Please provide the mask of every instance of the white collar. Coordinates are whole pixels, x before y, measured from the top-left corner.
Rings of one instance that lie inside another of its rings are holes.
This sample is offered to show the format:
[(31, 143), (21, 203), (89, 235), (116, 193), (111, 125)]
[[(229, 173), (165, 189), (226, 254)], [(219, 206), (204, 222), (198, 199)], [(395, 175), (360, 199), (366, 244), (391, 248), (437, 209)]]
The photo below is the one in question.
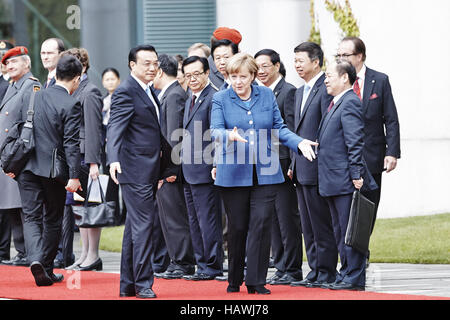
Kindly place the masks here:
[(208, 82), (206, 86), (200, 91), (196, 93), (193, 93), (194, 96), (195, 94), (197, 100), (201, 94), (204, 90), (210, 83), (209, 79), (208, 78)]
[(277, 79), (268, 87), (273, 91), (280, 81), (281, 81), (282, 77), (280, 74)]
[(365, 65), (364, 63), (360, 71), (357, 75), (357, 77), (363, 81), (365, 80), (366, 69), (367, 69)]
[(2, 76), (5, 81), (9, 81), (10, 78), (8, 73), (2, 74), (0, 72), (0, 76)]
[(51, 79), (55, 78), (56, 74), (56, 68), (52, 70), (52, 71), (48, 73), (48, 77), (46, 78)]
[(70, 91), (67, 87), (60, 83), (55, 83), (55, 86), (59, 86), (65, 89), (70, 96)]
[(165, 93), (165, 92), (171, 85), (177, 81), (179, 81), (176, 78), (175, 79), (171, 81), (165, 86), (164, 87), (158, 95), (158, 99), (161, 100), (161, 99)]
[(142, 88), (145, 91), (151, 86), (152, 82), (150, 82), (147, 84), (146, 84), (139, 79), (134, 75), (131, 72), (131, 75), (138, 83)]
[(334, 104), (336, 104), (343, 95), (347, 92), (351, 90), (353, 90), (353, 88), (352, 87), (348, 88), (348, 89), (341, 92), (341, 93), (336, 96), (335, 96), (333, 100)]
[(317, 75), (313, 77), (310, 81), (305, 84), (308, 85), (310, 89), (314, 86), (317, 81), (322, 75), (325, 72), (321, 71), (317, 74)]

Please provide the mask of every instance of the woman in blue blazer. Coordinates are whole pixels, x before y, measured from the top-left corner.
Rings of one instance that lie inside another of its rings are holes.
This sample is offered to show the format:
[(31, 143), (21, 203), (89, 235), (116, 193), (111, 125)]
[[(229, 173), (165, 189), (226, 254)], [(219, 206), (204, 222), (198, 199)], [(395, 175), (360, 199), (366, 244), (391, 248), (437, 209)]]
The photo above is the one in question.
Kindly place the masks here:
[(231, 88), (216, 93), (213, 98), (213, 105), (211, 113), (211, 133), (215, 143), (215, 166), (212, 171), (212, 175), (215, 180), (215, 185), (219, 186), (228, 218), (229, 267), (227, 292), (237, 292), (244, 279), (244, 269), (245, 259), (247, 255), (247, 270), (245, 281), (249, 293), (270, 294), (265, 286), (270, 253), (270, 231), (276, 191), (274, 185), (284, 182), (278, 154), (278, 146), (280, 142), (295, 152), (301, 151), (305, 157), (311, 160), (316, 157), (311, 147), (318, 144), (295, 135), (288, 129), (281, 116), (274, 94), (269, 88), (253, 85), (258, 68), (253, 57), (247, 54), (239, 53), (229, 60), (227, 70), (231, 84)]

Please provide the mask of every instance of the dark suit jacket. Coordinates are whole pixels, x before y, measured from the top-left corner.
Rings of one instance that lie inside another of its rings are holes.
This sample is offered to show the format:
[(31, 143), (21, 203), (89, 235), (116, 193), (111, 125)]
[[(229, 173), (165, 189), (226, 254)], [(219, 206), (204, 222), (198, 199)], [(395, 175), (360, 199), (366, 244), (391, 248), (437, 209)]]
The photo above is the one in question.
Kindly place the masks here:
[(80, 134), (80, 148), (81, 152), (84, 156), (85, 163), (94, 163), (101, 164), (102, 142), (102, 112), (103, 104), (102, 95), (99, 89), (86, 78), (80, 83), (80, 84), (77, 90), (73, 93), (73, 97), (80, 101), (82, 108)]
[(320, 195), (324, 197), (350, 194), (355, 190), (352, 180), (356, 180), (363, 177), (364, 181), (363, 186), (364, 190), (373, 190), (378, 187), (372, 177), (363, 158), (364, 136), (364, 122), (362, 112), (361, 102), (357, 95), (350, 89), (336, 102), (331, 110), (324, 117), (319, 127), (318, 140), (319, 144), (318, 151), (318, 182)]
[(223, 76), (217, 68), (214, 61), (212, 56), (209, 56), (208, 59), (209, 67), (210, 71), (209, 76), (210, 81), (211, 81), (217, 89), (221, 88), (225, 81)]
[[(180, 176), (180, 165), (175, 164), (172, 160), (171, 153), (172, 149), (181, 142), (182, 136), (177, 135), (175, 131), (180, 129), (180, 135), (183, 128), (183, 120), (186, 101), (188, 97), (187, 94), (178, 82), (177, 80), (167, 88), (160, 100), (160, 125), (162, 134), (168, 144), (168, 148), (164, 148), (163, 156), (161, 160), (161, 172), (162, 170), (161, 178), (166, 178), (173, 175)], [(175, 135), (172, 140), (171, 136), (174, 131)], [(179, 159), (177, 159), (176, 163), (179, 163)]]
[[(122, 173), (117, 175), (120, 183), (147, 184), (154, 184), (158, 181), (160, 166), (161, 136), (160, 128), (155, 107), (146, 93), (135, 79), (131, 75), (124, 81), (123, 81), (112, 95), (110, 119), (107, 128), (107, 152), (108, 164), (115, 162), (120, 162)], [(154, 100), (158, 101), (157, 97), (152, 92)]]
[[(281, 115), (289, 129), (293, 132), (294, 122), (294, 97), (296, 88), (291, 84), (287, 82), (282, 78), (276, 86), (273, 91), (276, 98), (277, 102)], [(279, 153), (280, 159), (290, 159), (290, 152), (288, 147), (279, 144)]]
[(365, 140), (364, 157), (371, 173), (381, 173), (383, 170), (385, 156), (392, 156), (400, 159), (400, 133), (398, 116), (396, 106), (394, 101), (388, 76), (384, 74), (371, 69), (367, 67), (365, 78), (363, 96), (363, 111), (365, 123), (364, 134), (365, 132)]
[[(212, 149), (205, 153), (213, 154), (211, 137), (209, 132), (211, 119), (212, 100), (213, 96), (216, 91), (209, 83), (204, 89), (196, 100), (194, 107), (191, 113), (189, 112), (192, 96), (187, 99), (184, 112), (183, 127), (186, 131), (182, 144), (182, 168), (184, 179), (190, 184), (201, 184), (213, 182), (211, 175), (212, 163), (212, 158), (210, 163), (206, 163), (202, 153), (208, 145)], [(195, 130), (195, 126), (199, 126), (201, 123), (201, 130)], [(206, 130), (208, 133), (203, 137), (199, 137), (199, 132), (203, 136)], [(199, 141), (199, 148), (195, 148), (198, 144), (194, 141)]]
[(4, 96), (5, 95), (9, 85), (9, 83), (8, 81), (4, 79), (3, 75), (0, 74), (0, 104)]
[[(36, 175), (49, 178), (50, 176), (52, 160), (52, 153), (55, 148), (64, 151), (69, 169), (69, 174), (70, 178), (79, 178), (81, 161), (80, 159), (79, 136), (81, 113), (81, 108), (80, 104), (76, 99), (69, 95), (65, 88), (56, 85), (36, 93), (34, 108), (33, 129), (35, 144), (35, 150), (23, 171), (29, 171)], [(27, 112), (29, 103), (28, 101), (22, 105), (20, 118), (25, 121), (27, 117)]]
[[(303, 94), (304, 86), (302, 86), (296, 90), (294, 100), (295, 106), (294, 131), (297, 135), (315, 142), (318, 137), (318, 128), (324, 114), (326, 114), (327, 108), (333, 98), (333, 97), (327, 94), (326, 87), (324, 83), (325, 75), (323, 74), (310, 89), (309, 95), (302, 112), (301, 111), (301, 107), (303, 99)], [(294, 176), (297, 182), (304, 185), (317, 185), (318, 174), (317, 159), (311, 162), (300, 154), (294, 154), (292, 166), (294, 172)]]

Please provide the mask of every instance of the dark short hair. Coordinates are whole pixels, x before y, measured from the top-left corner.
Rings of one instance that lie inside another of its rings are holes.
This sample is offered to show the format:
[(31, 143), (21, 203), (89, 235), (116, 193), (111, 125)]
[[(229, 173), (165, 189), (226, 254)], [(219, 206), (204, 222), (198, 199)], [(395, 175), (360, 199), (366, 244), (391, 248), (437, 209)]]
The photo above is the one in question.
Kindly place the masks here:
[(358, 37), (352, 37), (348, 36), (350, 37), (346, 37), (341, 41), (351, 41), (354, 45), (354, 54), (362, 54), (362, 58), (364, 62), (366, 59), (366, 48), (364, 42)]
[(319, 45), (313, 42), (303, 42), (294, 48), (294, 53), (301, 52), (305, 52), (309, 55), (308, 56), (311, 61), (318, 60), (319, 60), (319, 66), (322, 67), (324, 59), (324, 55), (323, 51)]
[(158, 57), (159, 65), (159, 66), (163, 72), (167, 75), (172, 77), (176, 77), (178, 72), (178, 62), (176, 58), (172, 56), (166, 55), (168, 54), (162, 54)]
[(214, 51), (219, 47), (223, 46), (230, 47), (233, 54), (234, 55), (238, 53), (239, 51), (238, 46), (233, 42), (227, 39), (221, 39), (223, 40), (218, 40), (213, 42), (211, 49), (211, 55), (214, 59)]
[(338, 60), (336, 64), (336, 70), (339, 76), (341, 76), (345, 74), (347, 74), (349, 79), (350, 85), (354, 86), (353, 85), (356, 80), (357, 75), (355, 67), (349, 62), (345, 60)]
[(182, 66), (182, 71), (184, 75), (184, 70), (185, 66), (193, 63), (197, 61), (199, 61), (202, 63), (203, 67), (203, 72), (205, 72), (209, 70), (209, 64), (207, 58), (196, 56), (190, 56), (184, 60)]
[(128, 58), (128, 67), (131, 69), (130, 65), (131, 61), (135, 62), (136, 64), (137, 60), (137, 53), (140, 51), (147, 51), (156, 52), (154, 53), (158, 56), (156, 49), (151, 45), (139, 45), (139, 46), (132, 48), (129, 53)]
[(71, 55), (63, 55), (59, 60), (57, 64), (56, 71), (56, 78), (61, 81), (68, 81), (72, 80), (76, 77), (81, 75), (83, 67), (81, 63), (75, 56)]
[(258, 56), (265, 55), (270, 57), (271, 63), (275, 65), (277, 63), (281, 64), (280, 65), (279, 73), (285, 78), (286, 76), (286, 70), (284, 64), (281, 62), (280, 57), (280, 56), (275, 50), (271, 49), (263, 49), (259, 51), (254, 55), (255, 60)]
[(106, 73), (110, 72), (114, 73), (117, 78), (120, 79), (120, 75), (118, 70), (112, 67), (109, 67), (104, 70), (103, 69), (102, 75), (102, 79), (103, 77)]

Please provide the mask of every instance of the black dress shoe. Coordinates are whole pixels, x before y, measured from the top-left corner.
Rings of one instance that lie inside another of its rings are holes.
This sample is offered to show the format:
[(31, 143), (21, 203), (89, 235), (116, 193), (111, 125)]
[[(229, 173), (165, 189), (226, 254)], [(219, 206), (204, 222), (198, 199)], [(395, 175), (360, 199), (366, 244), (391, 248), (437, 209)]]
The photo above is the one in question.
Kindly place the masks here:
[(220, 275), (222, 276), (217, 276), (216, 275), (215, 280), (220, 281), (227, 281), (228, 279), (228, 275)]
[(19, 254), (12, 259), (10, 260), (3, 260), (2, 263), (3, 264), (17, 266), (30, 266), (30, 264), (27, 259), (27, 258), (22, 256)]
[(133, 297), (137, 295), (134, 293), (120, 292), (119, 295), (119, 297)]
[(65, 264), (64, 261), (56, 259), (53, 262), (53, 267), (56, 268), (60, 269), (65, 268)]
[(272, 282), (277, 281), (280, 279), (284, 276), (284, 274), (280, 275), (276, 273), (274, 275), (266, 280), (267, 284), (272, 284)]
[(39, 286), (49, 286), (53, 284), (52, 280), (45, 270), (42, 264), (38, 261), (35, 261), (31, 264), (30, 269), (34, 277), (36, 285)]
[(284, 274), (281, 278), (277, 280), (274, 280), (269, 284), (274, 285), (288, 285), (294, 282), (302, 280), (301, 278), (299, 279), (294, 278), (292, 275), (288, 274)]
[(142, 299), (156, 298), (156, 294), (154, 293), (152, 289), (144, 289), (136, 294), (136, 297)]
[(212, 275), (210, 275), (203, 273), (196, 273), (193, 275), (183, 276), (183, 279), (187, 280), (200, 281), (210, 280), (214, 280), (216, 276)]
[(265, 288), (264, 285), (259, 285), (255, 286), (247, 285), (247, 290), (249, 294), (255, 294), (253, 293), (264, 294), (270, 294), (271, 292), (271, 291)]
[(56, 274), (52, 273), (50, 276), (51, 280), (55, 283), (57, 283), (62, 282), (64, 278), (63, 274)]
[(308, 285), (312, 283), (312, 281), (308, 279), (303, 279), (305, 280), (296, 281), (292, 281), (290, 284), (290, 286), (296, 287), (299, 286), (307, 287)]
[(365, 287), (363, 286), (359, 286), (349, 283), (343, 282), (339, 282), (341, 283), (331, 285), (330, 284), (329, 289), (334, 290), (344, 290), (361, 291), (365, 291)]
[(185, 270), (175, 269), (170, 272), (166, 271), (166, 272), (162, 274), (162, 278), (167, 279), (180, 279), (184, 277), (185, 276), (191, 276), (194, 274), (192, 273), (190, 274), (184, 271)]
[(90, 265), (83, 267), (81, 265), (75, 270), (82, 271), (94, 271), (92, 270), (101, 271), (102, 269), (102, 262), (101, 258), (98, 258), (95, 262)]
[(240, 291), (240, 287), (239, 286), (229, 285), (228, 285), (227, 289), (227, 293), (231, 293), (238, 292)]
[(329, 282), (325, 282), (319, 287), (325, 289), (330, 289), (332, 286), (337, 285), (341, 283), (341, 281), (334, 281), (336, 282), (327, 283)]

